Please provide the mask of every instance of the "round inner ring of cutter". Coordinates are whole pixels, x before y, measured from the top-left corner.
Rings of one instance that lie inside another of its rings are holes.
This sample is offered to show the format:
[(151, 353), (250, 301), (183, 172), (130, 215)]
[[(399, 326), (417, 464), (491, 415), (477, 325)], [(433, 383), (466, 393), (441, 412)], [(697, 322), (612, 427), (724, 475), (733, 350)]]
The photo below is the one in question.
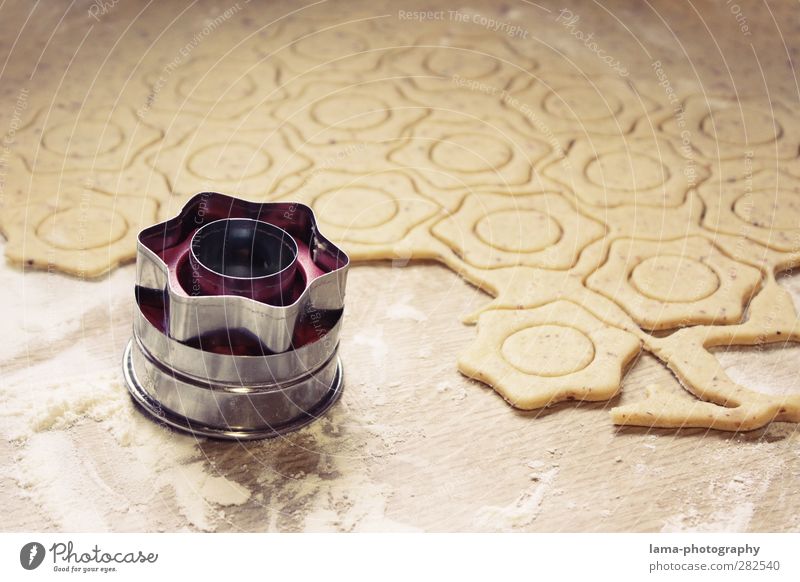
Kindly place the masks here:
[(286, 231), (272, 224), (247, 218), (219, 219), (202, 227), (193, 234), (190, 247), (193, 259), (209, 271), (221, 277), (244, 279), (257, 279), (267, 277), (279, 276), (292, 267), (297, 259), (298, 249), (296, 242)]

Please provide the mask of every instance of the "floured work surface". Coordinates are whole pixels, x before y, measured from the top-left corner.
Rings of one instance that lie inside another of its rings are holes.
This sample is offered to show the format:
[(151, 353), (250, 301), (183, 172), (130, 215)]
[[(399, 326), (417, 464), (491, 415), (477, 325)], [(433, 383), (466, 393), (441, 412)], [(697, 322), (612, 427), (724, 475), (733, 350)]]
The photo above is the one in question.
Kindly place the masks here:
[[(418, 527), (433, 529), (796, 529), (796, 436), (800, 407), (795, 366), (797, 331), (791, 279), (775, 279), (800, 261), (800, 170), (796, 91), (774, 23), (759, 12), (745, 21), (719, 7), (692, 16), (669, 4), (642, 11), (608, 8), (619, 20), (586, 7), (486, 6), (422, 13), (411, 7), (325, 3), (308, 10), (276, 6), (255, 13), (248, 5), (154, 8), (139, 15), (123, 5), (40, 15), (29, 21), (4, 73), (2, 226), (9, 274), (6, 308), (20, 341), (4, 350), (7, 446), (16, 462), (3, 469), (10, 500), (24, 495), (37, 510), (13, 515), (18, 528), (344, 529)], [(356, 261), (384, 260), (352, 271), (342, 349), (349, 381), (344, 401), (325, 420), (286, 439), (240, 447), (195, 441), (152, 426), (135, 414), (119, 382), (118, 361), (130, 320), (131, 267), (108, 272), (132, 259), (136, 231), (173, 214), (190, 195), (207, 188), (256, 200), (298, 199), (313, 207), (326, 234), (344, 245)], [(9, 7), (2, 38), (7, 53), (30, 8)], [(491, 300), (431, 264), (414, 266), (416, 260), (438, 261), (495, 298)], [(74, 499), (87, 487), (96, 492), (97, 508), (76, 507)], [(456, 361), (462, 373), (490, 385), (512, 405), (454, 373)], [(797, 36), (789, 8), (779, 30), (788, 42)], [(499, 470), (509, 479), (487, 493), (488, 478)], [(161, 23), (175, 21), (169, 34), (159, 35)], [(613, 428), (613, 424), (681, 430)], [(556, 406), (563, 399), (597, 402)]]

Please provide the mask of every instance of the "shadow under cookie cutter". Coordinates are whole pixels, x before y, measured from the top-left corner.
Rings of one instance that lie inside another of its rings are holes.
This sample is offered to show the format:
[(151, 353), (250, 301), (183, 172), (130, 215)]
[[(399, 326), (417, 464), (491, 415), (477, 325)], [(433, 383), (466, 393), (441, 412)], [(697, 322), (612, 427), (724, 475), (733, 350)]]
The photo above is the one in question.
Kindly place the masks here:
[(344, 383), (338, 349), (349, 257), (320, 233), (312, 209), (300, 203), (254, 203), (211, 192), (195, 195), (175, 218), (140, 231), (137, 241), (136, 305), (132, 336), (123, 356), (123, 371), (130, 392), (136, 403), (161, 423), (198, 435), (226, 439), (255, 439), (276, 436), (299, 428), (318, 418), (339, 398)]

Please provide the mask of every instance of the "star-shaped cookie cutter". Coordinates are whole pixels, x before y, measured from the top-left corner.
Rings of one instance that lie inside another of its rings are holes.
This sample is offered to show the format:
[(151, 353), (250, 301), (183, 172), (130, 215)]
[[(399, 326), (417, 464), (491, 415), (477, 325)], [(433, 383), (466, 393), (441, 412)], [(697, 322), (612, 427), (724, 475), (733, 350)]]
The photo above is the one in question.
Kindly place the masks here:
[(132, 397), (148, 412), (166, 424), (203, 436), (240, 439), (264, 438), (293, 430), (315, 419), (337, 399), (342, 389), (342, 369), (337, 354), (349, 257), (319, 232), (313, 211), (302, 203), (254, 203), (210, 191), (195, 195), (174, 218), (142, 230), (138, 236), (134, 335), (124, 354), (124, 372)]

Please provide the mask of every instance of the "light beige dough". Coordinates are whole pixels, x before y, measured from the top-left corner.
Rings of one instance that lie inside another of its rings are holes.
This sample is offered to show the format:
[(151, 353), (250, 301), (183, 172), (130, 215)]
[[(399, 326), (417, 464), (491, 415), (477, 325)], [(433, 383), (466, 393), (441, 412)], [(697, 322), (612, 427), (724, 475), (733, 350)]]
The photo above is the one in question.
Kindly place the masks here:
[[(283, 194), (280, 198), (304, 203), (312, 207), (323, 232), (343, 246), (353, 259), (371, 258), (369, 250), (372, 245), (394, 245), (401, 241), (414, 227), (432, 217), (441, 215), (443, 211), (433, 199), (419, 194), (410, 178), (404, 173), (396, 171), (375, 172), (361, 175), (323, 170), (309, 174), (296, 190)], [(360, 249), (366, 245), (366, 253)]]
[(511, 90), (504, 97), (504, 106), (511, 111), (530, 111), (525, 123), (533, 130), (537, 132), (600, 135), (616, 137), (630, 133), (637, 122), (647, 117), (660, 108), (656, 102), (638, 92), (630, 80), (610, 75), (593, 76), (581, 75), (563, 75), (544, 71), (540, 74), (531, 75), (524, 73), (520, 74), (526, 82), (523, 87)]
[(480, 269), (490, 269), (520, 265), (556, 269), (566, 269), (573, 266), (582, 249), (591, 242), (603, 236), (605, 229), (601, 224), (581, 214), (559, 194), (549, 193), (510, 196), (486, 193), (468, 195), (459, 210), (435, 225), (432, 232), (467, 263)]
[(800, 151), (800, 125), (794, 112), (778, 100), (760, 101), (744, 98), (734, 99), (715, 96), (691, 95), (683, 102), (680, 116), (671, 113), (661, 124), (661, 130), (668, 135), (684, 139), (708, 162), (735, 161), (755, 157), (762, 159), (796, 159)]
[(400, 51), (387, 62), (388, 68), (409, 79), (409, 84), (419, 90), (443, 97), (450, 91), (440, 80), (454, 85), (463, 80), (465, 86), (474, 87), (479, 91), (486, 90), (487, 85), (504, 91), (516, 76), (522, 74), (531, 74), (540, 67), (535, 59), (520, 55), (507, 40), (495, 34), (478, 32), (471, 34), (449, 30), (443, 30), (436, 33), (426, 34), (417, 38), (412, 47)]
[(677, 207), (683, 204), (689, 190), (702, 183), (710, 175), (706, 167), (680, 155), (674, 144), (669, 139), (642, 137), (589, 139), (580, 136), (570, 147), (565, 158), (551, 162), (543, 171), (546, 176), (565, 184), (586, 204), (610, 207), (625, 205), (664, 207), (669, 206)]
[(698, 191), (706, 206), (702, 224), (711, 231), (746, 237), (773, 249), (792, 252), (800, 250), (800, 180), (791, 175), (771, 170), (761, 170), (749, 179), (736, 182), (709, 182), (700, 187)]
[(759, 284), (761, 276), (758, 270), (730, 259), (705, 238), (699, 236), (665, 242), (620, 239), (612, 243), (607, 262), (587, 278), (587, 286), (620, 305), (643, 329), (662, 330), (701, 324), (715, 324), (720, 325), (736, 323), (742, 318), (744, 307)]
[(717, 346), (800, 342), (796, 312), (790, 296), (775, 282), (775, 274), (800, 265), (800, 172), (798, 126), (794, 113), (777, 101), (767, 108), (746, 99), (681, 97), (679, 119), (673, 103), (659, 102), (641, 92), (637, 83), (654, 80), (603, 74), (566, 74), (553, 64), (556, 49), (452, 22), (398, 24), (397, 16), (364, 18), (341, 6), (335, 17), (311, 6), (250, 37), (238, 50), (228, 49), (238, 41), (220, 26), (199, 50), (169, 63), (147, 57), (137, 69), (111, 68), (108, 81), (85, 103), (85, 87), (65, 88), (65, 106), (34, 103), (3, 151), (0, 214), (8, 260), (19, 265), (93, 278), (133, 258), (137, 230), (176, 214), (186, 199), (199, 191), (214, 190), (254, 200), (296, 200), (314, 207), (323, 233), (347, 249), (354, 261), (389, 260), (398, 268), (414, 260), (437, 260), (494, 298), (464, 321), (478, 324), (476, 338), (458, 361), (460, 372), (492, 386), (513, 406), (532, 410), (564, 400), (606, 400), (619, 393), (624, 367), (643, 349), (662, 361), (696, 400), (681, 399), (654, 385), (647, 398), (612, 409), (612, 421), (630, 425), (752, 430), (775, 420), (800, 422), (800, 395), (768, 396), (734, 383), (710, 351)]
[(223, 55), (190, 58), (172, 67), (169, 63), (146, 74), (143, 80), (149, 92), (144, 105), (139, 109), (140, 117), (146, 117), (151, 110), (154, 114), (183, 114), (202, 119), (232, 120), (247, 115), (255, 109), (259, 109), (286, 98), (286, 91), (279, 83), (278, 70), (274, 62), (268, 60), (256, 61), (247, 61)]
[(539, 408), (565, 400), (607, 400), (618, 392), (623, 368), (639, 352), (640, 342), (634, 335), (608, 326), (577, 305), (566, 301), (558, 301), (535, 309), (527, 310), (496, 310), (483, 313), (478, 322), (478, 336), (459, 359), (459, 370), (464, 374), (490, 385), (515, 407), (526, 410)]
[(450, 113), (440, 114), (426, 117), (414, 126), (410, 137), (389, 155), (390, 161), (407, 169), (435, 188), (465, 190), (472, 188), (501, 188), (518, 187), (535, 182), (536, 172), (533, 165), (551, 155), (552, 149), (543, 137), (536, 139), (520, 133), (515, 125), (505, 120), (478, 120)]
[(290, 148), (284, 130), (276, 130), (272, 133), (248, 132), (211, 133), (203, 131), (193, 133), (175, 146), (167, 147), (149, 155), (146, 162), (165, 176), (169, 183), (173, 195), (182, 200), (202, 191), (221, 191), (233, 195), (255, 200), (262, 200), (278, 192), (285, 179), (310, 168), (314, 162)]
[(0, 229), (7, 240), (5, 252), (8, 260), (24, 268), (51, 270), (56, 268), (75, 277), (95, 278), (117, 266), (135, 260), (136, 234), (156, 220), (157, 202), (147, 197), (135, 196), (110, 195), (86, 189), (69, 188), (58, 192), (57, 196), (33, 196), (27, 203), (4, 208), (0, 214)]
[(15, 135), (15, 148), (30, 170), (36, 173), (61, 173), (96, 171), (119, 172), (129, 167), (145, 148), (158, 142), (163, 137), (163, 132), (142, 123), (132, 108), (125, 106), (120, 106), (110, 110), (113, 102), (109, 102), (107, 109), (88, 108), (76, 114), (54, 110), (51, 115), (47, 109), (39, 110), (31, 124)]

